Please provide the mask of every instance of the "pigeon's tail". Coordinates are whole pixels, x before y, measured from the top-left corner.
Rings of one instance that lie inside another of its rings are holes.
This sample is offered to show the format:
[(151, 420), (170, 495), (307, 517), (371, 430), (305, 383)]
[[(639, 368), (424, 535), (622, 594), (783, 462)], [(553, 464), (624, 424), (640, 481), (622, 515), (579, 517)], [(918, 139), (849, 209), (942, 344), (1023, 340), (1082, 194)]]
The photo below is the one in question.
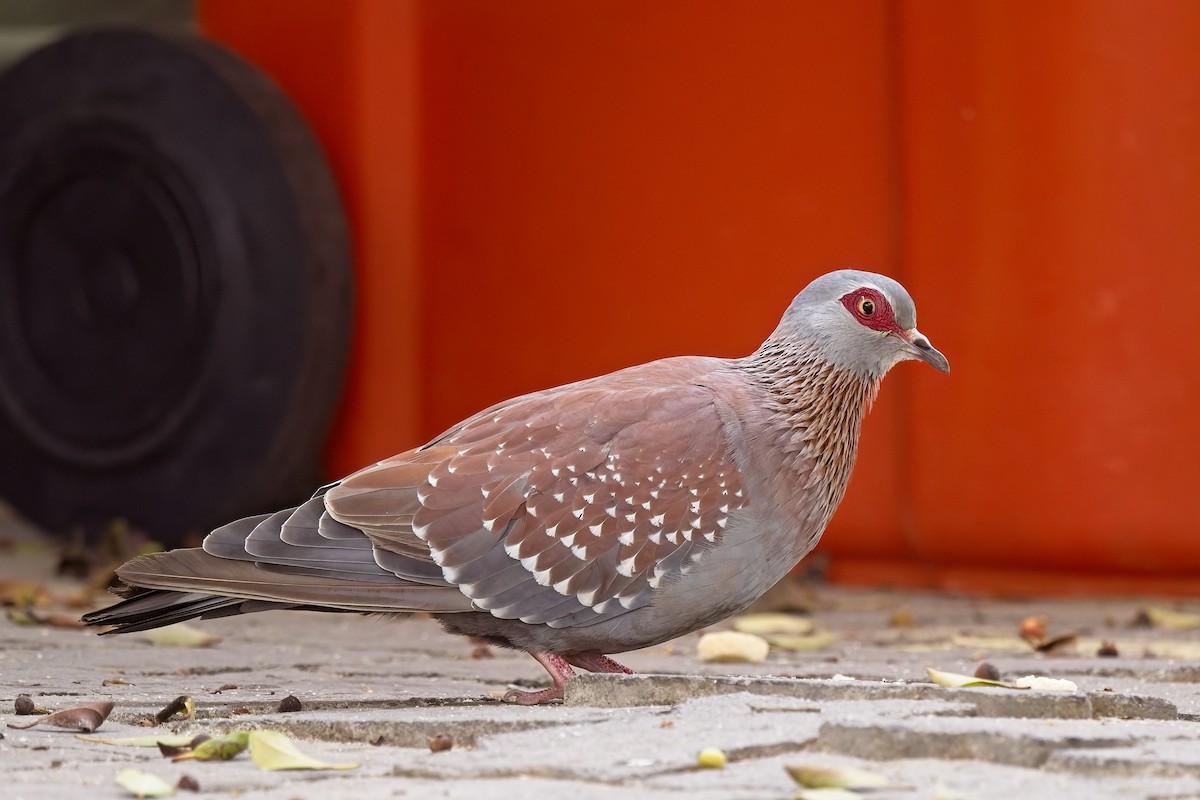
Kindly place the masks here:
[(452, 613), (473, 610), (468, 599), (455, 588), (411, 583), (398, 579), (388, 584), (273, 569), (253, 563), (214, 556), (197, 547), (142, 556), (130, 561), (118, 569), (118, 576), (127, 587), (120, 592), (127, 598), (110, 607), (85, 614), (82, 621), (93, 626), (116, 626), (105, 633), (137, 632), (195, 618), (208, 619), (275, 609), (295, 609), (368, 613), (395, 613), (413, 611)]

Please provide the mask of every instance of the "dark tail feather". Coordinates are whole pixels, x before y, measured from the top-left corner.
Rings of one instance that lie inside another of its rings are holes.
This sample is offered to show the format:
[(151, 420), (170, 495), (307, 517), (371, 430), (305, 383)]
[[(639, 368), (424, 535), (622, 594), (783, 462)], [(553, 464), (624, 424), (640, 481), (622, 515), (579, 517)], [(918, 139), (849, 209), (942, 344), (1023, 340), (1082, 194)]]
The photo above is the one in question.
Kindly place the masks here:
[(142, 590), (125, 600), (110, 607), (85, 614), (82, 619), (85, 624), (93, 626), (116, 626), (101, 635), (143, 631), (193, 619), (210, 619), (268, 610), (297, 608), (293, 603), (280, 603), (210, 595), (201, 593), (151, 589)]

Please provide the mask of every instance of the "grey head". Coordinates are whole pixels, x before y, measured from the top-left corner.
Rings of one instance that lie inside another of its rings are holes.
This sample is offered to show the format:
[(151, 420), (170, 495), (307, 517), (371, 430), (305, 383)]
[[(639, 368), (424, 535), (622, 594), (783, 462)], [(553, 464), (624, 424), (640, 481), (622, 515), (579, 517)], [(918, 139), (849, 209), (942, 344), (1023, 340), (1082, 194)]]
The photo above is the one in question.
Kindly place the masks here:
[(818, 277), (799, 293), (788, 308), (770, 341), (782, 339), (810, 343), (823, 359), (870, 379), (879, 380), (895, 364), (904, 360), (920, 360), (947, 374), (950, 370), (948, 361), (916, 327), (916, 310), (912, 298), (900, 283), (884, 275), (856, 270), (839, 270)]

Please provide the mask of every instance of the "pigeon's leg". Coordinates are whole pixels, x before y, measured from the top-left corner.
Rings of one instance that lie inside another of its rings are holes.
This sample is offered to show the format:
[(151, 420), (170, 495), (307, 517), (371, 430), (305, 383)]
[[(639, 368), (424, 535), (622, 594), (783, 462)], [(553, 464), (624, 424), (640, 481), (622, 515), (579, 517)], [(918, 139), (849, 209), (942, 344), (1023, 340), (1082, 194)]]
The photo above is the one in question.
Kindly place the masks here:
[(535, 705), (554, 700), (562, 700), (564, 695), (564, 686), (569, 679), (575, 677), (575, 673), (568, 661), (562, 655), (552, 652), (530, 652), (531, 656), (535, 658), (548, 672), (553, 682), (553, 686), (545, 690), (525, 692), (517, 690), (512, 690), (505, 694), (503, 701), (524, 705)]
[(596, 651), (589, 651), (570, 655), (565, 658), (571, 665), (596, 673), (612, 673), (633, 674), (633, 670)]

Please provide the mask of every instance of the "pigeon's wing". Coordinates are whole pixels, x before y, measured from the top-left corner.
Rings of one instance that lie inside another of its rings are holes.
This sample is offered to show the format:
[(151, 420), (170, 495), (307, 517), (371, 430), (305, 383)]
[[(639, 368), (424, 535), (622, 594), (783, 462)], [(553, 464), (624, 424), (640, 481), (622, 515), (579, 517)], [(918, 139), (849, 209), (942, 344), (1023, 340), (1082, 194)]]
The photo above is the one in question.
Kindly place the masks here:
[(659, 583), (677, 578), (710, 547), (718, 543), (732, 513), (748, 503), (742, 477), (731, 452), (712, 391), (696, 383), (648, 379), (586, 383), (521, 398), (483, 412), (426, 446), (360, 471), (330, 488), (323, 501), (331, 520), (364, 533), (375, 546), (375, 561), (386, 566), (387, 553), (419, 561), (423, 553), (475, 606), (498, 617), (559, 627), (593, 624), (648, 604)]

